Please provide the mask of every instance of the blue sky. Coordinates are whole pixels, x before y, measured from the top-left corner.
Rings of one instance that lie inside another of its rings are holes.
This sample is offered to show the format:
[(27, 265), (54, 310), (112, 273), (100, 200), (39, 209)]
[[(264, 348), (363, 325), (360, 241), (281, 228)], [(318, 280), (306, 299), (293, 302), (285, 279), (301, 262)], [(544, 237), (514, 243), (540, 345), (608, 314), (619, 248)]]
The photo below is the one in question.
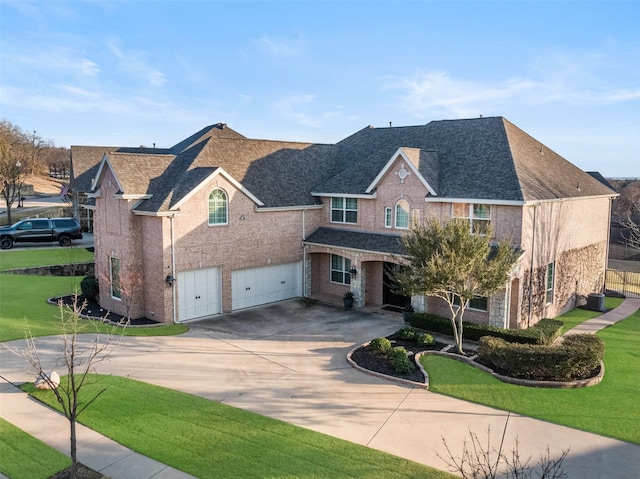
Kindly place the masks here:
[(640, 175), (640, 1), (514, 1), (339, 1), (273, 1), (58, 1), (0, 0), (0, 117), (53, 140), (59, 146), (82, 145), (171, 146), (208, 124), (222, 122), (250, 138), (334, 143), (367, 126), (383, 127), (425, 124), (432, 120), (503, 116), (584, 170), (597, 170), (610, 177)]

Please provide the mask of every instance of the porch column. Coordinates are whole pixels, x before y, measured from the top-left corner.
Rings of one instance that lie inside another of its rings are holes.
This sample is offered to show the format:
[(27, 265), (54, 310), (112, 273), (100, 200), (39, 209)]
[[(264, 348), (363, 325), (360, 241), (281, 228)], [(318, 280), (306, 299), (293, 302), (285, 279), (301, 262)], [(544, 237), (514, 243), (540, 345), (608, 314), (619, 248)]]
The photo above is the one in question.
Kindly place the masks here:
[(508, 282), (504, 289), (498, 291), (491, 295), (489, 299), (489, 325), (504, 328), (509, 328), (509, 322), (510, 292), (510, 282)]
[(304, 262), (304, 268), (303, 291), (303, 296), (308, 299), (311, 295), (312, 287), (312, 255), (307, 253)]
[(423, 295), (415, 295), (411, 297), (411, 304), (415, 312), (428, 312), (427, 309), (427, 297)]

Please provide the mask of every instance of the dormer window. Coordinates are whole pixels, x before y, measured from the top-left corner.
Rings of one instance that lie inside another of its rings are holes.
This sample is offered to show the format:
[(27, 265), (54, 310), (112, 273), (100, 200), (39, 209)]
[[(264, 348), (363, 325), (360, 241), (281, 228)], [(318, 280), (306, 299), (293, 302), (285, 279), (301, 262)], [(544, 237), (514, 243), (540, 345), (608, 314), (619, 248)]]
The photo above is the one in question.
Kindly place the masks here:
[(228, 203), (227, 194), (221, 189), (214, 189), (209, 196), (209, 214), (208, 225), (226, 225), (228, 222)]
[(336, 223), (342, 223), (357, 224), (357, 198), (347, 198), (333, 197), (331, 200), (331, 222)]

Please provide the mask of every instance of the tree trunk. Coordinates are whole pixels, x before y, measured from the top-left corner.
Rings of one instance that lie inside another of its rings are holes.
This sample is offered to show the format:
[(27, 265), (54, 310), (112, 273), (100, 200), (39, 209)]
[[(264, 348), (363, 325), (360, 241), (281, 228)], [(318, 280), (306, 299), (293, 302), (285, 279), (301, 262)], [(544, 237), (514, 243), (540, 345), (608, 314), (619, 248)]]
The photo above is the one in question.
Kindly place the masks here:
[(76, 424), (76, 420), (73, 416), (70, 420), (70, 454), (72, 462), (75, 466), (77, 463), (77, 455)]

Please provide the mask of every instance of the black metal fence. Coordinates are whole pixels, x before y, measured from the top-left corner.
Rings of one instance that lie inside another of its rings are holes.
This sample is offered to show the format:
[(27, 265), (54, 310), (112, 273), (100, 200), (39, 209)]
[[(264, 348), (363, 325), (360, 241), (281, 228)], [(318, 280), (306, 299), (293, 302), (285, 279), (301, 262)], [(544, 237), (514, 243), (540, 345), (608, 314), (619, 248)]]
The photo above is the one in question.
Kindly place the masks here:
[(640, 272), (618, 271), (620, 270), (607, 269), (605, 278), (606, 294), (610, 296), (614, 296), (618, 295), (633, 298), (640, 298)]

